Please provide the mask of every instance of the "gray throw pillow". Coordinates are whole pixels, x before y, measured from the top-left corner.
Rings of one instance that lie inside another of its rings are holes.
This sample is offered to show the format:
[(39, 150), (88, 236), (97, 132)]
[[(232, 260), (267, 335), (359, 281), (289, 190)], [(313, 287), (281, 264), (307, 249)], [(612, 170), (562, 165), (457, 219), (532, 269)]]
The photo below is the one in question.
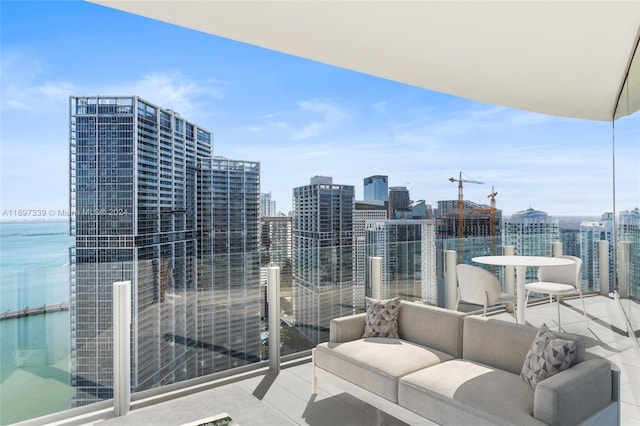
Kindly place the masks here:
[(401, 301), (400, 297), (384, 300), (379, 300), (367, 297), (365, 297), (367, 304), (366, 315), (365, 328), (363, 337), (380, 337), (399, 338), (397, 320), (400, 308)]
[(570, 367), (576, 352), (577, 345), (575, 341), (561, 339), (554, 336), (544, 323), (540, 328), (525, 359), (520, 376), (527, 383), (535, 390), (538, 383)]

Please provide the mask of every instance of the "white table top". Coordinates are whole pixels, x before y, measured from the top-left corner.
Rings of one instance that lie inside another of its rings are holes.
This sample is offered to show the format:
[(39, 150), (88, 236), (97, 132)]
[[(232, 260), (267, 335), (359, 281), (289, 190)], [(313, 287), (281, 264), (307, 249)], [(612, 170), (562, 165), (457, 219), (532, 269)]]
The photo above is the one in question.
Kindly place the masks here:
[(472, 258), (472, 261), (479, 263), (492, 265), (513, 266), (554, 266), (567, 265), (575, 263), (573, 260), (565, 258), (538, 256), (526, 256), (507, 255), (503, 256), (481, 256)]

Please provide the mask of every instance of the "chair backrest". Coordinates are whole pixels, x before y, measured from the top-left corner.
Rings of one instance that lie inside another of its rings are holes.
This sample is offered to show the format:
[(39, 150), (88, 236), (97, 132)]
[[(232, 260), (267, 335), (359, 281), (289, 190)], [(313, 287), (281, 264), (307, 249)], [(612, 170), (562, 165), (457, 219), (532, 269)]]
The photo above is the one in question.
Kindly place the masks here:
[(501, 287), (497, 278), (490, 272), (480, 267), (464, 264), (458, 264), (456, 268), (460, 294), (460, 298), (470, 303), (484, 305), (485, 301), (490, 305), (496, 304), (501, 293)]
[(580, 289), (582, 270), (582, 261), (580, 258), (573, 256), (560, 256), (558, 257), (573, 260), (575, 263), (567, 265), (555, 266), (541, 266), (538, 270), (538, 279), (542, 282), (552, 282), (573, 285), (576, 289)]

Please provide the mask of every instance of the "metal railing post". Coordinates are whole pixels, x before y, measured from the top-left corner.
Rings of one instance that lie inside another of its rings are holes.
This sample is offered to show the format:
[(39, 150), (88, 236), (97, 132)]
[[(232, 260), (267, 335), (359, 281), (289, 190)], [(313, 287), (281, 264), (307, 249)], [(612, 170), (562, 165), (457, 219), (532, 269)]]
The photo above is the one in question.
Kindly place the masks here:
[(629, 271), (630, 247), (630, 242), (626, 241), (618, 241), (617, 246), (617, 271), (618, 293), (621, 299), (627, 298), (629, 289)]
[(446, 288), (446, 307), (452, 310), (456, 308), (457, 300), (458, 296), (457, 291), (457, 278), (456, 265), (457, 267), (456, 251), (452, 250), (444, 250), (444, 269)]
[(280, 283), (280, 266), (268, 266), (267, 289), (268, 317), (269, 335), (268, 339), (269, 347), (269, 371), (276, 374), (280, 373)]
[(610, 279), (609, 256), (609, 242), (606, 240), (599, 240), (596, 245), (599, 262), (599, 293), (604, 296), (608, 297), (610, 293), (609, 284)]
[(370, 279), (372, 295), (372, 298), (377, 299), (382, 299), (382, 257), (369, 257), (370, 275)]
[[(552, 257), (558, 257), (563, 255), (563, 243), (561, 242), (552, 242), (551, 245)], [(564, 298), (564, 294), (557, 294), (556, 296), (559, 307), (559, 304), (563, 303)]]
[(114, 417), (122, 416), (128, 414), (130, 407), (130, 339), (131, 317), (131, 281), (113, 282), (113, 382), (114, 404)]
[(554, 257), (558, 257), (563, 255), (563, 243), (561, 242), (552, 242), (552, 256)]
[[(504, 266), (504, 273), (503, 278), (504, 280), (505, 292), (509, 294), (515, 295), (515, 266)], [(515, 255), (515, 246), (502, 246), (502, 255), (507, 256)]]

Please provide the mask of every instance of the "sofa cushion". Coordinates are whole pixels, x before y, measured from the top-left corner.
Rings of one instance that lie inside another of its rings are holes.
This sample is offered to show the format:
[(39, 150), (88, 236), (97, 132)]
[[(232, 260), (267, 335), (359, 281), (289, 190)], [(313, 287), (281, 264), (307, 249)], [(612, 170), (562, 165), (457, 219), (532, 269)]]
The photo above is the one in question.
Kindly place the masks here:
[(399, 335), (401, 339), (412, 342), (447, 353), (456, 358), (462, 358), (463, 324), (466, 314), (464, 313), (428, 305), (403, 301), (401, 307), (398, 319)]
[(475, 425), (492, 424), (542, 425), (532, 416), (534, 391), (516, 374), (471, 361), (455, 359), (409, 374), (400, 380), (398, 398), (400, 405), (440, 424), (449, 425), (471, 424)]
[(381, 300), (365, 297), (367, 303), (365, 325), (364, 333), (362, 337), (381, 337), (398, 338), (398, 325), (397, 320), (400, 309), (401, 298), (397, 297), (392, 299)]
[[(537, 327), (513, 323), (493, 318), (488, 318), (476, 316), (468, 316), (464, 322), (463, 345), (463, 358), (508, 371), (517, 375), (521, 372), (525, 358), (538, 331)], [(576, 354), (571, 365), (584, 361), (585, 357), (585, 350), (584, 337), (566, 333), (559, 333), (553, 332), (554, 336), (567, 340), (573, 340), (577, 343)]]
[(452, 356), (440, 351), (428, 348), (399, 339), (373, 337), (342, 343), (322, 343), (317, 346), (315, 352), (315, 364), (319, 367), (394, 402), (398, 402), (398, 383), (400, 378), (408, 374), (453, 358)]
[(533, 388), (534, 390), (539, 382), (569, 368), (574, 357), (576, 349), (576, 344), (574, 341), (557, 338), (553, 335), (544, 323), (540, 328), (525, 359), (520, 375), (522, 379)]

